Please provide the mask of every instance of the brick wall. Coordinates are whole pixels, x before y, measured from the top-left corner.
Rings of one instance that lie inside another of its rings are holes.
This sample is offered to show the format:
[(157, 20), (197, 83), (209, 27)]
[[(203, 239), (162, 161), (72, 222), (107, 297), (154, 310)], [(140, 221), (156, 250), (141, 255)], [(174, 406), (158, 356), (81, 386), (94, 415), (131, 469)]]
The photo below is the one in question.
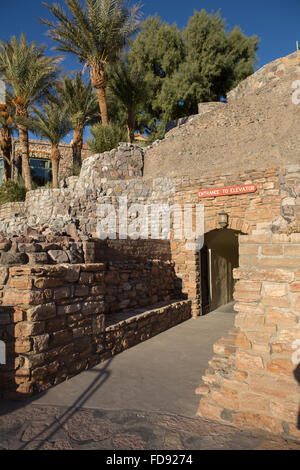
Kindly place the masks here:
[(300, 366), (297, 362), (296, 340), (300, 345), (300, 233), (295, 233), (290, 235), (282, 234), (278, 235), (269, 233), (249, 236), (240, 236), (240, 267), (233, 272), (236, 282), (234, 297), (236, 301), (235, 308), (237, 312), (235, 320), (235, 328), (214, 345), (214, 355), (197, 393), (202, 394), (198, 415), (202, 417), (232, 424), (241, 427), (260, 428), (276, 434), (280, 434), (300, 440)]
[[(7, 365), (0, 368), (1, 391), (30, 394), (34, 391), (41, 391), (78, 372), (105, 359), (111, 354), (118, 352), (182, 321), (190, 316), (190, 302), (179, 302), (170, 307), (173, 301), (181, 297), (176, 281), (173, 264), (161, 262), (141, 263), (133, 261), (124, 262), (75, 265), (23, 266), (0, 269), (1, 294), (0, 321), (0, 340), (5, 341), (7, 348)], [(127, 319), (121, 328), (116, 317), (117, 312), (123, 312), (123, 319)], [(136, 309), (145, 309), (144, 315), (134, 319)], [(166, 302), (164, 306), (151, 313), (146, 313), (162, 302)]]

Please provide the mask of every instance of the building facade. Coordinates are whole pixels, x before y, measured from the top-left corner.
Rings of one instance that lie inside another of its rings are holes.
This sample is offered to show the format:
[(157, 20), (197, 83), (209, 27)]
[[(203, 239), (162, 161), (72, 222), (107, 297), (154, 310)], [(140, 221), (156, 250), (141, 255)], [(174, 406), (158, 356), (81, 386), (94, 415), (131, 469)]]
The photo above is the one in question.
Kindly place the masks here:
[[(35, 184), (39, 186), (43, 186), (47, 183), (52, 181), (52, 175), (50, 155), (51, 150), (51, 146), (47, 141), (39, 140), (30, 140), (29, 142), (30, 164), (32, 179)], [(73, 163), (72, 144), (62, 142), (59, 147), (61, 157), (59, 171), (59, 179), (70, 176), (72, 175)], [(19, 138), (12, 138), (12, 175), (13, 179), (20, 175), (22, 167), (21, 154), (21, 150)], [(92, 154), (88, 147), (84, 144), (82, 152), (82, 160), (88, 157)], [(0, 184), (2, 183), (3, 173), (3, 158), (0, 150)]]

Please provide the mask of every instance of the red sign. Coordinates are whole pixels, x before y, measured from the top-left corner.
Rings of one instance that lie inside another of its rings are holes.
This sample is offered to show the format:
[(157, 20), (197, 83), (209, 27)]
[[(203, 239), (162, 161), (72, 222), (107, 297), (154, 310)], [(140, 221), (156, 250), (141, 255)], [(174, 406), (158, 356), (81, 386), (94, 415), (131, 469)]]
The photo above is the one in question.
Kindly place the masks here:
[(257, 188), (256, 186), (251, 184), (252, 185), (235, 186), (223, 188), (215, 188), (202, 190), (198, 192), (198, 197), (201, 198), (215, 197), (224, 196), (236, 195), (243, 194), (252, 193), (256, 192)]

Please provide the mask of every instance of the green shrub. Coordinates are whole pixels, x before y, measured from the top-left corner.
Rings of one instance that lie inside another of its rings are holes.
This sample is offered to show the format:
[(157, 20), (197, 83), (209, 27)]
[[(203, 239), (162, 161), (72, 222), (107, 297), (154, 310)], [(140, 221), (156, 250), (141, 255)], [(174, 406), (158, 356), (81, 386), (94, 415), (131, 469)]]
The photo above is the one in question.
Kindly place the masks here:
[(127, 141), (126, 130), (119, 125), (111, 123), (107, 126), (103, 126), (100, 122), (90, 127), (90, 130), (93, 137), (87, 140), (88, 145), (92, 152), (97, 153), (102, 153), (117, 148), (119, 143)]
[(16, 182), (9, 180), (3, 183), (0, 187), (0, 205), (10, 202), (14, 202), (25, 201), (26, 191), (25, 185), (23, 180), (20, 179)]
[(76, 163), (73, 165), (72, 174), (71, 176), (79, 176), (81, 171), (81, 165), (78, 163)]

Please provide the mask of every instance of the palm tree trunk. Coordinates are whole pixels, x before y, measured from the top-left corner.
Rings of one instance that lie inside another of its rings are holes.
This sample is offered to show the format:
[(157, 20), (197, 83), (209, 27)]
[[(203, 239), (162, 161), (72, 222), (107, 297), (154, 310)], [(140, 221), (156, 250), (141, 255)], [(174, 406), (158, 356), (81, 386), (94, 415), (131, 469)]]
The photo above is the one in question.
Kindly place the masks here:
[(128, 137), (128, 141), (129, 143), (133, 143), (134, 141), (135, 121), (135, 115), (133, 111), (128, 111), (127, 126)]
[(18, 125), (19, 134), (21, 150), (22, 158), (22, 175), (24, 179), (25, 183), (25, 186), (27, 190), (32, 190), (31, 174), (29, 160), (29, 146), (28, 129), (21, 125)]
[(103, 126), (107, 126), (109, 121), (108, 118), (108, 114), (106, 96), (106, 92), (107, 80), (106, 73), (103, 66), (96, 65), (90, 68), (90, 76), (92, 85), (96, 90), (98, 98), (99, 105), (101, 117), (102, 122)]
[(52, 184), (53, 188), (59, 188), (59, 179), (58, 181), (59, 168), (60, 154), (58, 144), (53, 144), (51, 148), (51, 152), (50, 156), (52, 164)]
[(77, 167), (75, 166), (79, 166), (81, 167), (82, 162), (81, 153), (82, 155), (83, 139), (83, 129), (74, 129), (73, 134), (73, 142), (72, 146), (73, 158), (73, 168)]
[(11, 135), (9, 129), (5, 128), (1, 129), (0, 145), (3, 155), (3, 160), (4, 164), (3, 169), (3, 181), (7, 181), (7, 180), (12, 178), (12, 167), (11, 163), (12, 143)]

